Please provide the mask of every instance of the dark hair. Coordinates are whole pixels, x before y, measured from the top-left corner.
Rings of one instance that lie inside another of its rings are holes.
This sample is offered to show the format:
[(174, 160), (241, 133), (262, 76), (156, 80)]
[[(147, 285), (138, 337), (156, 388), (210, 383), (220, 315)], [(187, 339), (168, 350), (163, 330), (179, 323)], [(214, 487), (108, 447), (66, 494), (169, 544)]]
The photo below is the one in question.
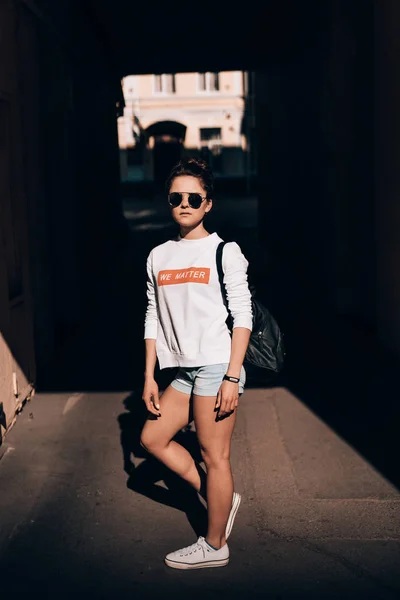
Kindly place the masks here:
[(198, 178), (200, 181), (202, 186), (206, 192), (207, 199), (211, 199), (213, 195), (214, 185), (214, 177), (210, 167), (205, 160), (198, 158), (188, 157), (182, 159), (174, 166), (167, 179), (165, 185), (166, 193), (169, 193), (173, 181), (176, 177), (183, 176), (190, 176)]

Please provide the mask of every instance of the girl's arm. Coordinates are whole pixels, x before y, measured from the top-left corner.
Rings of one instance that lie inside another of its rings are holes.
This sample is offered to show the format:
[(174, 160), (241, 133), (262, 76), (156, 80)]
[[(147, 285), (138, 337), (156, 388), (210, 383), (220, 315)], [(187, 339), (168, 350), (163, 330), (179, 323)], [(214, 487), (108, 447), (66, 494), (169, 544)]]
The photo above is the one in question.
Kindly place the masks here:
[(155, 293), (153, 272), (152, 263), (152, 251), (148, 257), (146, 262), (147, 278), (147, 307), (145, 316), (144, 337), (146, 339), (157, 339), (158, 323), (158, 318), (156, 298)]
[[(226, 289), (228, 306), (233, 320), (233, 327), (230, 359), (227, 374), (233, 377), (240, 378), (240, 373), (251, 334), (253, 321), (251, 295), (248, 285), (247, 274), (248, 263), (237, 244), (232, 243), (225, 246), (223, 257), (224, 283)], [(217, 398), (216, 406), (219, 410), (219, 416), (225, 417), (238, 406), (238, 384), (224, 380), (221, 385)]]
[(146, 265), (147, 271), (147, 297), (148, 301), (145, 319), (145, 330), (144, 334), (145, 342), (145, 362), (144, 387), (142, 397), (150, 413), (161, 416), (159, 412), (159, 391), (158, 386), (154, 378), (154, 373), (157, 359), (156, 352), (156, 343), (158, 324), (158, 320), (156, 300), (153, 280), (152, 261), (152, 256), (150, 252)]
[(157, 416), (161, 416), (159, 409), (159, 389), (154, 377), (154, 373), (156, 362), (156, 339), (145, 339), (145, 345), (146, 357), (145, 362), (144, 385), (142, 397), (143, 401), (144, 401), (149, 412)]
[(232, 334), (231, 353), (227, 374), (234, 377), (239, 378), (245, 355), (248, 345), (251, 333), (251, 332), (248, 328), (240, 327), (234, 327)]
[[(223, 260), (224, 282), (229, 310), (232, 316), (233, 324), (232, 349), (231, 366), (235, 368), (243, 363), (244, 356), (247, 348), (248, 341), (253, 325), (252, 299), (248, 284), (248, 278), (247, 274), (248, 262), (242, 253), (240, 247), (234, 242), (225, 245), (223, 256)], [(235, 335), (235, 329), (246, 329), (250, 333), (246, 334), (244, 332)]]

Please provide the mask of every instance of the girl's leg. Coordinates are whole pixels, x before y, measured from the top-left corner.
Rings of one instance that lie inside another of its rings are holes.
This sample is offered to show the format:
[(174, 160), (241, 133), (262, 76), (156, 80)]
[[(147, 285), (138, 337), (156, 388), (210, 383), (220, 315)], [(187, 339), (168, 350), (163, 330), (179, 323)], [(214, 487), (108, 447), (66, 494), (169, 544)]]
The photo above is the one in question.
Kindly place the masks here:
[(143, 428), (141, 436), (141, 445), (165, 465), (189, 483), (199, 492), (201, 488), (201, 482), (199, 473), (192, 457), (186, 449), (172, 439), (178, 431), (189, 423), (189, 407), (190, 395), (176, 390), (170, 385), (160, 397), (160, 409), (161, 417), (148, 419)]
[(206, 538), (209, 543), (216, 548), (222, 547), (226, 542), (225, 531), (232, 503), (233, 491), (233, 481), (230, 463), (230, 448), (232, 435), (236, 418), (236, 411), (222, 420), (216, 420), (215, 404), (216, 396), (200, 396), (194, 395), (193, 413), (196, 430), (202, 454), (207, 470), (208, 532)]

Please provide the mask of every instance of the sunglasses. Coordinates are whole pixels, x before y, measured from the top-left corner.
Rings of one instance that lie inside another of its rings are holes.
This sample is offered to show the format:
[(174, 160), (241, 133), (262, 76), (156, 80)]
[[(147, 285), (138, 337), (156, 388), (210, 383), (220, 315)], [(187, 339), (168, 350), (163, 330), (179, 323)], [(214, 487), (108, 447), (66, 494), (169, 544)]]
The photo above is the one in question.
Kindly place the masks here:
[(188, 198), (188, 203), (190, 208), (196, 209), (200, 208), (203, 201), (207, 199), (207, 196), (203, 197), (200, 193), (190, 192), (173, 192), (168, 195), (168, 201), (171, 207), (177, 208), (182, 203), (183, 199), (183, 194), (187, 194)]

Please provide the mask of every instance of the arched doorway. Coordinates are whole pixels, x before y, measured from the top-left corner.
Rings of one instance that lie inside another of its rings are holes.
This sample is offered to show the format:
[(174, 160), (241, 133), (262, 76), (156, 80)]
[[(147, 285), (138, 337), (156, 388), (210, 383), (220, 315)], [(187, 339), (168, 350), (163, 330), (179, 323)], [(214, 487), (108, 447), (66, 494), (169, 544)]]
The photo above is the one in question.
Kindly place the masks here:
[(145, 132), (146, 136), (147, 148), (152, 152), (154, 181), (158, 186), (163, 184), (171, 169), (179, 160), (182, 154), (183, 147), (186, 133), (186, 126), (180, 123), (173, 121), (159, 121), (149, 126)]

